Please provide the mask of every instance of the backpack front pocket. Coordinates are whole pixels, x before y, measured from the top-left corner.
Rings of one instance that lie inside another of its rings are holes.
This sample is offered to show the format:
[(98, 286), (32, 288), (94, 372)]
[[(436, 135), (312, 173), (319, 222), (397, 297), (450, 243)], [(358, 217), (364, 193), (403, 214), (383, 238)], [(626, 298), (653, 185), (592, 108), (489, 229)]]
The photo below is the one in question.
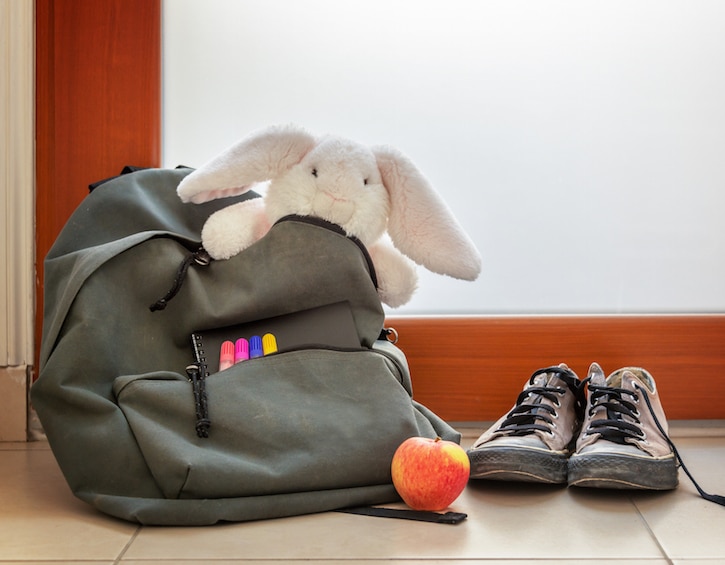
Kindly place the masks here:
[(166, 498), (219, 498), (289, 493), (390, 483), (390, 464), (394, 451), (403, 440), (414, 435), (436, 436), (432, 426), (420, 415), (387, 357), (372, 350), (340, 351), (315, 349), (290, 352), (242, 362), (205, 379), (210, 425), (208, 438), (199, 438), (195, 431), (196, 413), (192, 385), (184, 376), (170, 371), (118, 377), (114, 383), (114, 392), (153, 475)]

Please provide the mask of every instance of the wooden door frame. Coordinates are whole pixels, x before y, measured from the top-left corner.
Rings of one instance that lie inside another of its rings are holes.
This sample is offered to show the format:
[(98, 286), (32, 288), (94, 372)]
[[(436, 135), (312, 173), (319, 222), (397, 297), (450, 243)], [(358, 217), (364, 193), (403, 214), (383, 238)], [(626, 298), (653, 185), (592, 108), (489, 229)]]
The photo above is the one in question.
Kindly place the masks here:
[(36, 266), (35, 367), (42, 335), (44, 259), (65, 222), (87, 194), (89, 184), (118, 174), (124, 166), (157, 167), (161, 165), (161, 0), (36, 0), (36, 89)]

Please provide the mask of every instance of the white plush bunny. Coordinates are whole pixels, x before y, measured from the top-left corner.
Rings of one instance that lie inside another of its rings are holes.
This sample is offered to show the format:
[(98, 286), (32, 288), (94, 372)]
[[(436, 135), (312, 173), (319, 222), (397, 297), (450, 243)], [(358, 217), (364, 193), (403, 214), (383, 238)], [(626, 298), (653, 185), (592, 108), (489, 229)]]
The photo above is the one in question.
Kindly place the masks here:
[[(375, 265), (381, 300), (392, 307), (403, 305), (410, 299), (417, 285), (415, 266), (409, 259), (435, 272), (466, 280), (475, 280), (480, 272), (481, 258), (474, 245), (461, 228), (444, 202), (411, 161), (395, 149), (387, 147), (369, 147), (338, 137), (316, 137), (296, 126), (277, 126), (261, 130), (245, 138), (183, 179), (177, 193), (184, 202), (202, 203), (213, 199), (242, 194), (259, 182), (270, 181), (265, 196), (234, 204), (211, 215), (202, 229), (202, 244), (214, 259), (229, 259), (262, 237), (276, 221), (287, 215), (315, 216), (341, 226), (348, 235), (357, 237), (367, 248)], [(384, 236), (386, 229), (393, 246)]]

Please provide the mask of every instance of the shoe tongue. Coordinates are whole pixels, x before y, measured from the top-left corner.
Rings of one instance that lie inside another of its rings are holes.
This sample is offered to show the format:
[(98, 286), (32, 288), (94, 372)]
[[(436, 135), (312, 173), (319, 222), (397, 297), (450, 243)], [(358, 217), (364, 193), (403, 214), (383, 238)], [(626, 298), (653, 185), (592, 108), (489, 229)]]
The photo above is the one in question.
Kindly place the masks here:
[(558, 368), (566, 372), (565, 374), (554, 372), (546, 373), (546, 383), (550, 384), (556, 379), (563, 383), (566, 383), (567, 376), (571, 376), (572, 380), (574, 378), (571, 371), (568, 366), (564, 363), (559, 363)]
[(631, 376), (631, 372), (623, 370), (618, 370), (613, 373), (607, 377), (606, 382), (606, 386), (620, 388), (622, 387), (623, 378), (626, 374)]
[[(532, 384), (533, 386), (542, 387), (550, 385), (557, 379), (561, 380), (561, 375), (556, 372), (552, 371), (542, 373), (536, 376)], [(562, 363), (557, 367), (567, 370), (569, 370), (567, 366)]]
[(654, 385), (653, 380), (649, 374), (643, 369), (634, 367), (632, 368), (624, 368), (614, 372), (607, 379), (607, 386), (613, 387), (624, 388), (628, 390), (634, 390), (633, 380), (647, 388), (650, 392), (654, 392)]
[[(547, 371), (536, 376), (530, 386), (541, 387), (552, 387), (557, 389), (568, 388), (571, 390), (579, 381), (578, 377), (570, 370), (566, 364), (562, 363), (556, 367), (567, 372), (561, 373), (554, 370)], [(541, 402), (542, 398), (537, 401)]]
[(535, 378), (533, 385), (538, 387), (547, 386), (557, 375), (553, 373), (542, 373)]
[(605, 385), (609, 379), (606, 379), (602, 369), (597, 363), (592, 363), (588, 371), (587, 377), (593, 384), (598, 385)]

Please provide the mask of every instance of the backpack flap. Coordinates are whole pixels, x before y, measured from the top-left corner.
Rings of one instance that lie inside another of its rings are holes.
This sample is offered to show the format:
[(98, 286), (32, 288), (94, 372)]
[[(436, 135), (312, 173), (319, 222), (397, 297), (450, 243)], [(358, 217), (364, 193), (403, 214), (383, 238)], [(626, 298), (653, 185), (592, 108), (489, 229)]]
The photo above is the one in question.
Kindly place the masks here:
[[(362, 346), (369, 347), (378, 338), (384, 321), (384, 312), (376, 291), (374, 267), (363, 246), (344, 235), (338, 227), (321, 220), (291, 216), (275, 224), (265, 237), (241, 253), (226, 261), (212, 261), (208, 268), (190, 269), (184, 287), (168, 308), (183, 309), (188, 324), (196, 330), (205, 330), (270, 318), (332, 304), (348, 302)], [(195, 306), (199, 300), (204, 302), (204, 308), (185, 308), (179, 304), (188, 301)]]

